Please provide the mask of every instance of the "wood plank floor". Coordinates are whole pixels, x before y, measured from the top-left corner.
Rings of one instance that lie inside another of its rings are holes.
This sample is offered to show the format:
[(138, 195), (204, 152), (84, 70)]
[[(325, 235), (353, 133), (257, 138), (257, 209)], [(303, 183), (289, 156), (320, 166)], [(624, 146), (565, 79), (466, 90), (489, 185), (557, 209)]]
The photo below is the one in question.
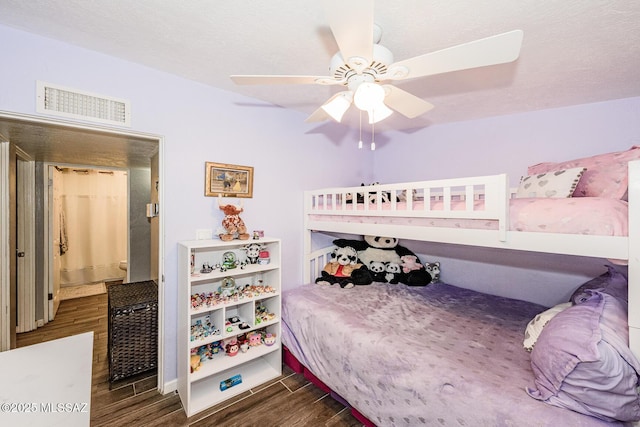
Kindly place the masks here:
[(55, 320), (32, 332), (18, 334), (16, 346), (21, 347), (85, 332), (94, 331), (91, 415), (91, 426), (131, 426), (142, 427), (161, 426), (166, 427), (203, 426), (314, 426), (349, 427), (362, 425), (351, 414), (349, 410), (309, 382), (301, 375), (293, 372), (284, 365), (282, 377), (187, 419), (177, 393), (161, 394), (157, 391), (157, 378), (154, 372), (145, 373), (113, 383), (110, 388), (108, 378), (107, 342), (108, 338), (107, 295), (103, 294), (62, 301)]

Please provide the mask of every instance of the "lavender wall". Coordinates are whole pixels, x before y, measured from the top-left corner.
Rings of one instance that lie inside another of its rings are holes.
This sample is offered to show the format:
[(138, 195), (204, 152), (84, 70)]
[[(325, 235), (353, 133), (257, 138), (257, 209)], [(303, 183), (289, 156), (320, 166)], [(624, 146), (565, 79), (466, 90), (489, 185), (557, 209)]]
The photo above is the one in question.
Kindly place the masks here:
[(397, 132), (385, 132), (386, 143), (378, 145), (374, 161), (375, 178), (381, 182), (397, 182), (506, 173), (510, 176), (512, 185), (516, 186), (521, 175), (526, 174), (527, 166), (544, 161), (560, 161), (612, 151), (625, 150), (636, 144), (640, 144), (640, 97), (554, 109), (434, 126), (409, 133)]
[(196, 229), (217, 228), (222, 218), (215, 199), (204, 197), (204, 161), (254, 166), (255, 170), (254, 198), (244, 200), (244, 219), (250, 229), (264, 229), (268, 235), (283, 238), (283, 280), (285, 286), (298, 285), (302, 278), (302, 193), (303, 189), (352, 184), (370, 180), (372, 152), (356, 148), (357, 134), (337, 125), (310, 126), (304, 123), (305, 115), (293, 112), (147, 68), (139, 65), (5, 27), (0, 26), (0, 43), (3, 47), (0, 71), (0, 110), (35, 115), (35, 92), (37, 80), (104, 95), (131, 100), (132, 130), (164, 136), (164, 180), (161, 184), (164, 225), (164, 286), (166, 302), (164, 316), (165, 382), (176, 378), (177, 266), (177, 242), (194, 239)]

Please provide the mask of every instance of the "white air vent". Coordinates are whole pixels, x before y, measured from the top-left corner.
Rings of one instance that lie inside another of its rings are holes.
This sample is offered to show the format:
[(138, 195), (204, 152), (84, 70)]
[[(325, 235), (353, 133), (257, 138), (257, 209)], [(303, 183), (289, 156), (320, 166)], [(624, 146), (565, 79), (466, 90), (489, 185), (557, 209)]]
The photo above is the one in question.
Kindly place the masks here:
[(50, 114), (76, 119), (125, 126), (130, 126), (130, 102), (125, 100), (93, 94), (38, 81), (37, 86), (37, 92), (36, 109), (39, 113)]

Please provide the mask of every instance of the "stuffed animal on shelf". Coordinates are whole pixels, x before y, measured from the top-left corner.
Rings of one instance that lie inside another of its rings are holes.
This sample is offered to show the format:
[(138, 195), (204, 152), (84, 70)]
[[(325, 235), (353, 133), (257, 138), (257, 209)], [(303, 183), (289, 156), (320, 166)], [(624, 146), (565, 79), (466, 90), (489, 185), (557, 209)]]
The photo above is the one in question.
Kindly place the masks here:
[(248, 261), (252, 264), (257, 264), (259, 259), (260, 253), (264, 249), (264, 245), (260, 243), (251, 243), (244, 246), (243, 249), (245, 250)]
[(332, 285), (337, 283), (342, 288), (348, 289), (358, 285), (367, 285), (373, 282), (368, 270), (364, 265), (358, 262), (358, 256), (357, 252), (354, 248), (346, 246), (335, 248), (331, 255), (331, 259), (325, 266), (320, 277), (316, 279), (316, 284)]
[[(377, 269), (380, 265), (371, 263), (383, 263), (385, 266), (385, 273), (382, 282), (393, 283), (403, 283), (412, 286), (425, 286), (432, 282), (432, 277), (422, 264), (417, 256), (411, 250), (398, 244), (399, 239), (395, 238), (378, 236), (364, 236), (364, 240), (337, 239), (332, 242), (339, 247), (351, 247), (356, 249), (358, 258), (366, 267), (376, 266)], [(379, 274), (373, 274), (378, 279), (382, 276)], [(404, 272), (403, 265), (408, 271)], [(387, 271), (388, 268), (393, 271)], [(395, 272), (396, 268), (399, 272)], [(404, 262), (402, 257), (405, 257)]]
[(196, 354), (192, 354), (190, 357), (190, 372), (192, 373), (199, 370), (201, 365), (201, 359), (200, 355)]
[(249, 239), (249, 233), (247, 233), (247, 229), (244, 222), (239, 216), (243, 211), (242, 204), (235, 206), (237, 205), (230, 204), (222, 205), (221, 198), (218, 198), (219, 209), (222, 210), (225, 215), (222, 221), (222, 226), (226, 232), (219, 235), (220, 239), (224, 241), (229, 241), (235, 239), (245, 240)]

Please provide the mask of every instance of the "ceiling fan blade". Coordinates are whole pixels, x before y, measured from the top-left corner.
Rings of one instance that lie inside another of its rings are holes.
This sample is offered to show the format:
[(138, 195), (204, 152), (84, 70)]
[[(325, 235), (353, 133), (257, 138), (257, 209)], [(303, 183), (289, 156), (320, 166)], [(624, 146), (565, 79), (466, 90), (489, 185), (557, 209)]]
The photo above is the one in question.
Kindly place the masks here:
[(435, 107), (428, 102), (412, 94), (392, 85), (383, 85), (386, 95), (383, 102), (389, 107), (408, 118), (414, 118), (430, 110)]
[(341, 84), (344, 82), (325, 76), (315, 76), (293, 75), (232, 75), (231, 78), (236, 84), (243, 85), (265, 85), (288, 84), (315, 84), (328, 85)]
[(305, 122), (310, 123), (326, 121), (326, 120), (330, 119), (330, 117), (321, 107), (316, 110), (309, 116), (305, 119)]
[(344, 61), (355, 69), (366, 67), (372, 61), (374, 22), (374, 0), (325, 0), (325, 6), (326, 16)]
[(397, 80), (428, 76), (438, 74), (467, 69), (512, 62), (518, 58), (523, 38), (523, 30), (512, 31), (481, 39), (397, 62), (391, 65), (388, 72), (381, 79)]

